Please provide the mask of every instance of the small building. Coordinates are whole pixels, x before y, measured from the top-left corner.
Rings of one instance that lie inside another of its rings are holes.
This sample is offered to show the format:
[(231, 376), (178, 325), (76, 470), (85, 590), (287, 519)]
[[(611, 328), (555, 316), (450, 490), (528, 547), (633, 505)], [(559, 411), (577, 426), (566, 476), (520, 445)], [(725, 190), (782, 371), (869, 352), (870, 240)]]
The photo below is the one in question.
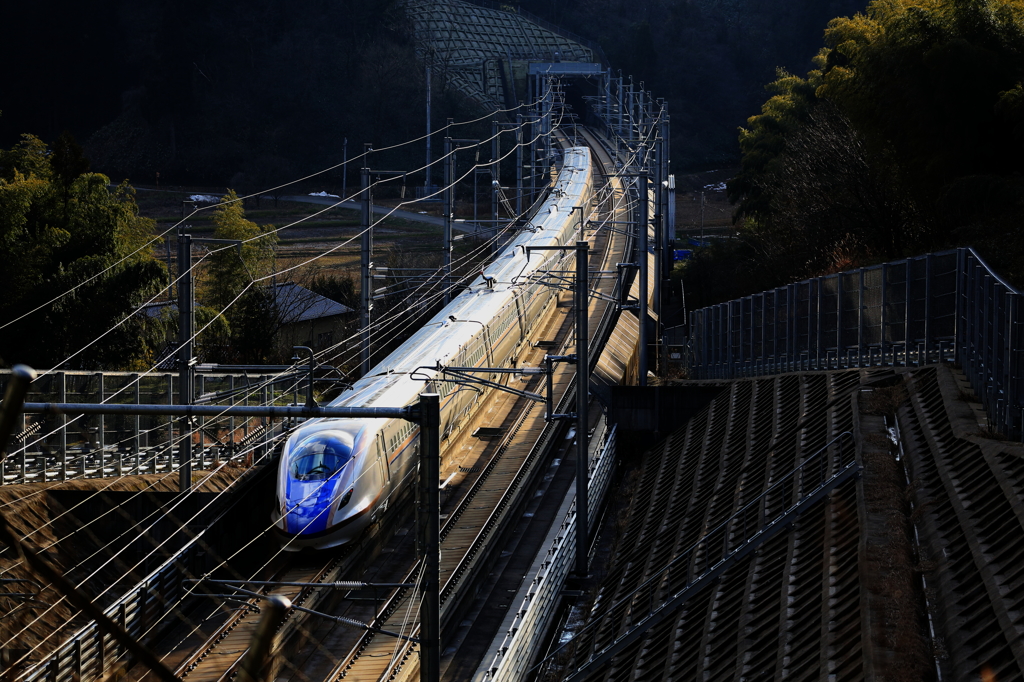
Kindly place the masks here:
[[(346, 316), (353, 312), (352, 308), (318, 294), (294, 282), (287, 282), (274, 285), (275, 303), (277, 314), (277, 343), (288, 352), (294, 346), (307, 346), (319, 351), (341, 341)], [(172, 301), (146, 304), (141, 313), (152, 319), (157, 319), (165, 315), (177, 316), (177, 303)], [(171, 367), (174, 360), (173, 351), (176, 345), (176, 339), (170, 336), (164, 354)]]
[(303, 345), (318, 351), (341, 341), (346, 316), (353, 312), (352, 308), (320, 295), (293, 282), (275, 284), (275, 299), (280, 322), (279, 343), (286, 348)]

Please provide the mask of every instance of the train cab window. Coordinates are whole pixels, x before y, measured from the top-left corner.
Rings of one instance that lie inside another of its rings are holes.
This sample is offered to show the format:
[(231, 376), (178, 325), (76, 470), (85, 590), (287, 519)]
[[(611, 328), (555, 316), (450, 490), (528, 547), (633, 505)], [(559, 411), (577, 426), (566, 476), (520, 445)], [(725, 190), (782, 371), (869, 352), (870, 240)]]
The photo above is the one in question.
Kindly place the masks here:
[(303, 481), (326, 480), (342, 469), (351, 460), (351, 447), (335, 434), (316, 434), (302, 441), (291, 454), (292, 463), (290, 468), (291, 474), (295, 479)]

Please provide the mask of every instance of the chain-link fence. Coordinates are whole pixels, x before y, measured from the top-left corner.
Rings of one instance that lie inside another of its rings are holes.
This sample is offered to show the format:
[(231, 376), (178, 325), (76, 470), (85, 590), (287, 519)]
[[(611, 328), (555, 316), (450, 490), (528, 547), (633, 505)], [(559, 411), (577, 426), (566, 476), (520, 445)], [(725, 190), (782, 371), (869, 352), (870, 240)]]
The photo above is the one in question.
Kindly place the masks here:
[(1021, 438), (1024, 421), (1024, 379), (1019, 375), (1024, 353), (1021, 347), (1020, 293), (1000, 279), (971, 248), (962, 248), (815, 278), (694, 311), (690, 320), (689, 370), (691, 379), (726, 379), (784, 372), (879, 366), (913, 366), (946, 361), (959, 363), (987, 409), (994, 428), (1008, 437)]

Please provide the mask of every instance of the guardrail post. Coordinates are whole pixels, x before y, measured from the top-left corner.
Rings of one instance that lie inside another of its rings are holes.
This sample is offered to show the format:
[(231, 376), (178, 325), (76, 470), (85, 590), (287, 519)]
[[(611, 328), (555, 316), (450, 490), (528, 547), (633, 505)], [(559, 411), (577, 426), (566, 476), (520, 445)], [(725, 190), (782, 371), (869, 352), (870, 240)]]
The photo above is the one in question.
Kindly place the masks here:
[[(103, 415), (98, 415), (97, 445), (99, 461), (99, 477), (104, 478), (105, 442), (105, 419)], [(96, 375), (98, 386), (98, 402), (103, 404), (105, 397), (104, 374), (99, 371)], [(85, 472), (85, 463), (83, 457), (83, 476)]]
[(863, 359), (864, 337), (864, 304), (865, 282), (865, 273), (864, 268), (860, 268), (858, 272), (858, 311), (857, 316), (858, 324), (857, 341), (858, 345), (857, 352), (858, 358), (857, 367), (864, 367)]
[(924, 301), (924, 361), (925, 365), (929, 360), (931, 328), (930, 329), (931, 307), (931, 282), (933, 274), (932, 259), (932, 253), (925, 254), (925, 278)]
[(843, 343), (843, 280), (842, 273), (836, 274), (836, 295), (837, 299), (836, 306), (836, 369), (840, 368)]
[(911, 335), (912, 303), (913, 260), (914, 259), (906, 258), (905, 305), (904, 334), (904, 366), (909, 367), (911, 362), (910, 355), (910, 351), (912, 342)]
[(880, 363), (882, 367), (886, 366), (886, 354), (885, 347), (887, 328), (887, 314), (888, 268), (888, 264), (884, 262), (881, 266), (881, 296), (880, 319)]

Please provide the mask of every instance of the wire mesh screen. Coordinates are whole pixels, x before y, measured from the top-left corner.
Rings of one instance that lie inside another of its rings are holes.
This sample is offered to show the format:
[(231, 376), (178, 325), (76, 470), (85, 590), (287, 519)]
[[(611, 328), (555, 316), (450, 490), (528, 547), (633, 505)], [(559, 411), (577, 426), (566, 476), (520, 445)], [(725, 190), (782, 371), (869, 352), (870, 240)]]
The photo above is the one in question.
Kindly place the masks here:
[(912, 366), (945, 361), (958, 361), (988, 411), (993, 428), (1010, 437), (1021, 439), (1024, 422), (1024, 381), (1020, 371), (1024, 353), (1021, 342), (1020, 293), (1001, 280), (971, 248), (962, 248), (811, 279), (695, 311), (690, 319), (690, 377), (697, 379), (734, 378), (791, 371), (877, 366)]

